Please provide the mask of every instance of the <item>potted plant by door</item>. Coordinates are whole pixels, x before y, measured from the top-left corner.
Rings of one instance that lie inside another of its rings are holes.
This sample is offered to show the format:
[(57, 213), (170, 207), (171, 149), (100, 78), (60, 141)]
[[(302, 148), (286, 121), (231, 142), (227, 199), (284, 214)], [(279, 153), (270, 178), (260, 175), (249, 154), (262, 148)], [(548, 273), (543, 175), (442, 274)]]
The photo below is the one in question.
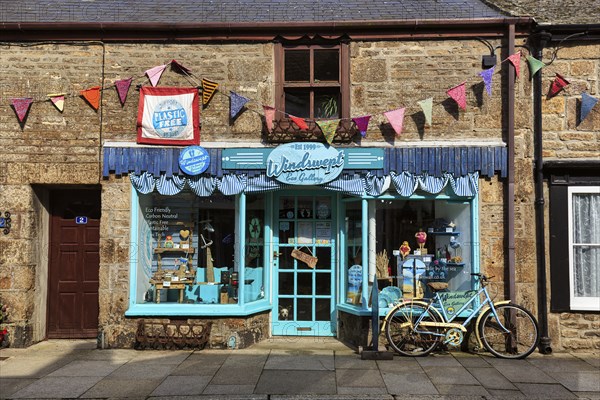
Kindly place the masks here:
[(8, 308), (6, 304), (0, 303), (0, 348), (5, 347), (5, 342), (7, 338), (8, 332), (7, 328), (2, 328), (2, 324), (6, 323), (6, 322), (8, 315)]

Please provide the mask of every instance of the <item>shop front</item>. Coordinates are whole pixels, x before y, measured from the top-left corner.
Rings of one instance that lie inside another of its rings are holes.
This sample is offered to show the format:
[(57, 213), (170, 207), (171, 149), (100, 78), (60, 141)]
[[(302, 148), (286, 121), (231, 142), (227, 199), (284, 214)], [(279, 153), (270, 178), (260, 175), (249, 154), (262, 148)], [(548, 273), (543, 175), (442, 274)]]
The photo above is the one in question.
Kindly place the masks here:
[(183, 148), (165, 148), (104, 146), (104, 175), (129, 175), (132, 184), (130, 228), (130, 297), (126, 316), (134, 318), (248, 318), (259, 313), (270, 313), (270, 324), (262, 335), (317, 336), (336, 336), (348, 342), (361, 344), (364, 324), (371, 316), (370, 295), (374, 279), (378, 281), (380, 316), (401, 298), (427, 295), (427, 281), (448, 281), (449, 292), (463, 292), (475, 288), (471, 273), (479, 271), (479, 180), (506, 172), (506, 148), (501, 146), (441, 148), (336, 148), (318, 143), (292, 143), (273, 148), (207, 148), (207, 169), (196, 175), (185, 173), (178, 164)]

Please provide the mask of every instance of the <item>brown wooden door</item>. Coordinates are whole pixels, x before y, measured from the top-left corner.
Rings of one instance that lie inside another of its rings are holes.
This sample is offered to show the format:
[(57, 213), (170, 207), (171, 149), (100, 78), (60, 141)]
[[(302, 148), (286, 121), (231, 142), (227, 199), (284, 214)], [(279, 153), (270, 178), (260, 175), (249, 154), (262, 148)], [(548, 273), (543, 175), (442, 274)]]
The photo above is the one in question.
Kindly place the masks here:
[(90, 338), (97, 337), (99, 304), (98, 299), (99, 275), (99, 236), (100, 214), (100, 190), (57, 190), (51, 192), (50, 199), (51, 214), (50, 219), (50, 246), (48, 302), (48, 323), (47, 334), (48, 338)]

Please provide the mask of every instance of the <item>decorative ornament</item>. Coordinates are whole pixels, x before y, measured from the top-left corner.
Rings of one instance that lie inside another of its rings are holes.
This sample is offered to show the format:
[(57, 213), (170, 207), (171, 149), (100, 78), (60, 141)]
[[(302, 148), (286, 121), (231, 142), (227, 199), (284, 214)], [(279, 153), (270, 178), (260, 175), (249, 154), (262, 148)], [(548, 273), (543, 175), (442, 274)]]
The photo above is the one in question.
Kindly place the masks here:
[(53, 94), (48, 94), (47, 96), (54, 106), (62, 113), (64, 109), (64, 103), (65, 93), (57, 93)]
[(453, 99), (455, 100), (460, 108), (464, 110), (466, 109), (466, 81), (452, 88), (447, 90), (447, 94)]
[(174, 243), (171, 235), (167, 235), (165, 239), (164, 246), (166, 248), (172, 248), (174, 247)]
[(425, 117), (426, 122), (431, 128), (432, 124), (432, 113), (433, 101), (433, 97), (431, 97), (417, 102), (422, 109)]
[(398, 137), (401, 133), (403, 128), (403, 123), (405, 108), (400, 108), (395, 110), (389, 111), (384, 113), (385, 117), (387, 118), (395, 132)]
[(156, 86), (158, 83), (163, 73), (167, 66), (168, 65), (159, 65), (145, 71), (145, 74), (149, 79), (152, 85), (152, 86)]
[(230, 117), (232, 120), (236, 118), (244, 106), (245, 104), (249, 102), (249, 99), (236, 93), (232, 91), (230, 91)]
[(552, 82), (548, 96), (548, 99), (553, 97), (557, 95), (561, 90), (569, 84), (569, 82), (563, 77), (559, 74), (557, 72), (554, 81)]
[(99, 107), (100, 103), (100, 86), (96, 86), (87, 89), (80, 92), (80, 95), (97, 111)]
[(203, 106), (206, 106), (212, 98), (219, 85), (218, 83), (203, 78), (202, 81), (202, 100)]
[(365, 116), (353, 118), (352, 118), (360, 132), (362, 137), (366, 137), (368, 126), (371, 116), (372, 115), (369, 115)]
[(124, 105), (128, 94), (129, 89), (131, 85), (132, 81), (133, 78), (128, 78), (120, 80), (114, 82), (118, 95), (118, 96), (122, 106)]
[(519, 78), (520, 72), (520, 65), (521, 53), (519, 50), (518, 52), (508, 57), (508, 59), (513, 65), (515, 69), (516, 77)]
[(543, 62), (529, 55), (526, 58), (529, 64), (531, 79), (538, 71), (546, 66)]
[(273, 122), (275, 115), (275, 113), (276, 109), (270, 106), (263, 105), (265, 120), (266, 125), (269, 132), (273, 130)]
[(340, 121), (340, 119), (335, 119), (337, 120), (322, 121), (318, 121), (316, 122), (319, 127), (323, 133), (324, 136), (327, 142), (327, 143), (331, 144), (333, 140), (338, 126)]
[[(4, 217), (0, 217), (0, 229), (2, 229), (4, 234), (6, 235), (10, 233), (11, 225), (11, 213), (5, 210)], [(0, 214), (1, 216), (1, 211)]]
[(17, 115), (19, 122), (22, 123), (27, 115), (30, 107), (33, 101), (33, 98), (14, 98), (10, 101)]
[(598, 103), (599, 99), (596, 98), (587, 94), (587, 93), (583, 92), (582, 94), (581, 105), (580, 118), (580, 122), (582, 122), (592, 110), (597, 103)]
[(291, 120), (302, 130), (306, 130), (308, 129), (308, 125), (306, 123), (304, 119), (290, 115), (289, 116)]
[(177, 72), (179, 72), (187, 75), (188, 74), (192, 71), (174, 59), (170, 62), (171, 68), (171, 69)]
[(482, 78), (484, 82), (486, 91), (489, 97), (493, 94), (491, 92), (492, 86), (492, 79), (494, 72), (495, 68), (493, 65), (491, 68), (481, 71), (479, 74)]
[(403, 241), (399, 249), (401, 255), (403, 260), (410, 254), (411, 250), (408, 241)]
[(427, 233), (422, 230), (419, 230), (415, 235), (416, 240), (419, 247), (420, 252), (421, 255), (425, 254), (424, 251), (424, 246), (426, 242), (427, 238)]

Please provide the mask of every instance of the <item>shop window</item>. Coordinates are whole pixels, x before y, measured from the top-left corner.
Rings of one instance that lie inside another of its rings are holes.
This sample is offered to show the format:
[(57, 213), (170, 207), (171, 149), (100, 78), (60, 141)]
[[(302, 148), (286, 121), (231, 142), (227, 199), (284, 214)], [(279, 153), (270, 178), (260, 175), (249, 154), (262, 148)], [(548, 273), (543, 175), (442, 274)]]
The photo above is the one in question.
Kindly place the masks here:
[(568, 187), (568, 216), (569, 220), (568, 231), (569, 274), (570, 308), (574, 310), (581, 310), (600, 311), (600, 186), (590, 186), (586, 187)]

